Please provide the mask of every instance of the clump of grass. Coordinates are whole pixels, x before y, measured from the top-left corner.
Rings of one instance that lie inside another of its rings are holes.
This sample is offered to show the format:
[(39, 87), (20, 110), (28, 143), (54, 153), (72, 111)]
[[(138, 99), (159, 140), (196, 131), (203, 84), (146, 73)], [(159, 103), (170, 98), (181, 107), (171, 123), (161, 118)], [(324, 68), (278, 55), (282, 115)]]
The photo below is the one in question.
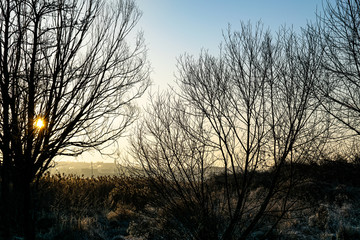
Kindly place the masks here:
[(129, 224), (132, 219), (136, 218), (135, 210), (140, 211), (147, 204), (151, 190), (145, 178), (139, 178), (127, 176), (104, 176), (93, 178), (86, 178), (74, 175), (55, 175), (45, 174), (39, 181), (34, 190), (36, 198), (37, 230), (39, 239), (48, 239), (65, 238), (70, 235), (85, 236), (91, 235), (91, 239), (107, 239), (107, 235), (114, 235), (125, 234)]

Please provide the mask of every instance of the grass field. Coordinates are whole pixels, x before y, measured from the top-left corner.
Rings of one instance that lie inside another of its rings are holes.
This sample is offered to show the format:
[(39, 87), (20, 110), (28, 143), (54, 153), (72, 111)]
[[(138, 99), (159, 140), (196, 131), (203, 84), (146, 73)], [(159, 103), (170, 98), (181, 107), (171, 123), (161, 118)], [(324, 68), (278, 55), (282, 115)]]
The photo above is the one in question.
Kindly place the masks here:
[[(146, 177), (117, 176), (111, 176), (91, 178), (85, 178), (73, 175), (52, 175), (48, 174), (41, 179), (35, 190), (37, 239), (112, 239), (181, 239), (176, 234), (170, 236), (175, 225), (170, 211), (165, 211), (159, 200), (159, 196)], [(360, 165), (347, 163), (343, 161), (332, 161), (321, 164), (305, 165), (296, 165), (301, 183), (296, 188), (292, 197), (295, 207), (293, 211), (287, 212), (282, 221), (267, 235), (267, 239), (360, 239), (360, 171)], [(251, 193), (255, 198), (262, 196), (261, 192), (266, 190), (266, 172), (258, 173), (256, 182)], [(262, 226), (258, 226), (256, 231), (251, 234), (251, 239), (259, 239), (265, 235)], [(209, 180), (214, 182), (221, 181), (222, 176), (218, 175)], [(278, 207), (273, 203), (274, 208)]]

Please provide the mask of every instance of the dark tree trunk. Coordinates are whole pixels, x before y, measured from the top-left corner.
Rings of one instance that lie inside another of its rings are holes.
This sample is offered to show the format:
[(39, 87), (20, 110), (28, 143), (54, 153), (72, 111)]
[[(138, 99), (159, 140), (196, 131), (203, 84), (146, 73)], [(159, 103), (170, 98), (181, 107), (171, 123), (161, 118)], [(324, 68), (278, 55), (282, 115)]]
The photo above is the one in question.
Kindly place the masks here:
[(9, 189), (10, 182), (9, 179), (9, 175), (7, 171), (8, 169), (3, 166), (1, 168), (1, 205), (0, 210), (1, 208), (0, 225), (1, 232), (0, 237), (2, 239), (10, 239), (10, 224), (9, 219), (10, 215), (9, 213), (10, 201), (9, 196), (10, 198)]
[(16, 196), (15, 206), (12, 206), (18, 210), (16, 215), (16, 219), (19, 224), (16, 230), (17, 235), (23, 235), (25, 240), (35, 240), (35, 224), (33, 205), (32, 193), (31, 184), (32, 181), (27, 177), (27, 174), (19, 174), (15, 180), (14, 189)]
[(35, 230), (33, 204), (31, 185), (29, 181), (25, 181), (24, 184), (23, 202), (24, 214), (23, 218), (24, 224), (24, 236), (26, 240), (35, 240)]

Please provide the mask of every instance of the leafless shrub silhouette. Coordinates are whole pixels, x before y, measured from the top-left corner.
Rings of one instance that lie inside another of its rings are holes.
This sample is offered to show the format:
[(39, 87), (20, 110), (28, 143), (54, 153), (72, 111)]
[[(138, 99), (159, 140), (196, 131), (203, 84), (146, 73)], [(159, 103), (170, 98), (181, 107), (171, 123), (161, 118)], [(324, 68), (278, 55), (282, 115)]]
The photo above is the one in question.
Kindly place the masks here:
[(327, 1), (324, 4), (323, 11), (317, 16), (317, 23), (308, 25), (308, 31), (321, 45), (323, 50), (321, 59), (323, 68), (326, 73), (325, 77), (319, 79), (317, 86), (317, 92), (325, 110), (333, 116), (339, 123), (337, 130), (339, 132), (338, 137), (347, 136), (360, 133), (359, 124), (360, 102), (360, 58), (359, 54), (360, 50), (360, 32), (359, 28), (360, 14), (360, 2), (357, 0), (337, 0), (333, 2)]
[[(187, 239), (231, 239), (235, 236), (240, 239), (246, 239), (254, 230), (261, 229), (262, 233), (270, 232), (295, 203), (291, 197), (293, 187), (296, 183), (291, 165), (315, 156), (325, 141), (326, 125), (325, 115), (318, 112), (319, 103), (312, 93), (315, 83), (322, 73), (321, 64), (318, 60), (320, 47), (308, 34), (297, 35), (290, 29), (281, 29), (275, 38), (260, 25), (242, 24), (239, 32), (229, 30), (225, 34), (225, 41), (220, 50), (219, 56), (215, 57), (204, 51), (196, 58), (186, 55), (180, 58), (178, 66), (178, 93), (171, 92), (155, 96), (143, 123), (138, 126), (137, 133), (132, 139), (132, 156), (137, 160), (160, 193), (158, 205), (165, 212), (174, 232), (174, 236), (187, 236)], [(266, 189), (254, 191), (257, 171), (269, 170)], [(211, 175), (215, 169), (224, 176), (215, 184)]]

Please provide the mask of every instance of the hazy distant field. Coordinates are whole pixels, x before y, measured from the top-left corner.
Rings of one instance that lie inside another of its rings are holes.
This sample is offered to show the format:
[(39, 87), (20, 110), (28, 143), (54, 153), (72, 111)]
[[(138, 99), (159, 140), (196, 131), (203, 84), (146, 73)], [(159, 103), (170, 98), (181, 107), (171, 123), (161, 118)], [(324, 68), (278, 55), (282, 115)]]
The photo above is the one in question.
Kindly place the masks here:
[(67, 175), (72, 174), (85, 177), (96, 177), (100, 176), (113, 175), (118, 173), (118, 168), (116, 164), (115, 163), (93, 162), (57, 162), (54, 167), (50, 169), (50, 173), (53, 174), (58, 174), (58, 173)]

